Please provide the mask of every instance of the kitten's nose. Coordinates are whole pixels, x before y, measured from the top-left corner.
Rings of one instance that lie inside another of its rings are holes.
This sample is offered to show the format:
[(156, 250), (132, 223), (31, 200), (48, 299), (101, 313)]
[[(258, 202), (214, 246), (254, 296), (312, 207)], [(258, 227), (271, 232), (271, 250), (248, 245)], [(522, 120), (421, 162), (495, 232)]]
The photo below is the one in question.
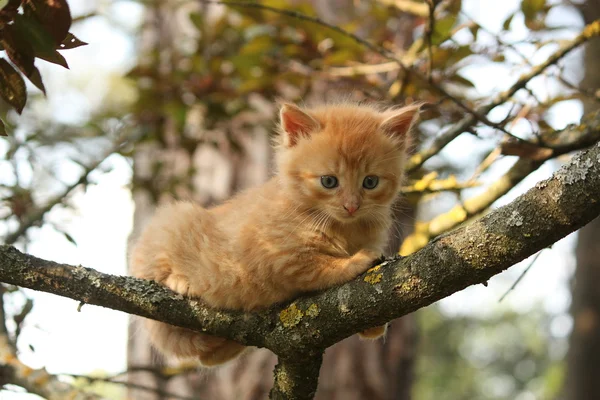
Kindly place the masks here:
[(349, 204), (343, 206), (346, 211), (347, 209), (348, 214), (351, 216), (358, 210), (360, 206), (355, 204)]

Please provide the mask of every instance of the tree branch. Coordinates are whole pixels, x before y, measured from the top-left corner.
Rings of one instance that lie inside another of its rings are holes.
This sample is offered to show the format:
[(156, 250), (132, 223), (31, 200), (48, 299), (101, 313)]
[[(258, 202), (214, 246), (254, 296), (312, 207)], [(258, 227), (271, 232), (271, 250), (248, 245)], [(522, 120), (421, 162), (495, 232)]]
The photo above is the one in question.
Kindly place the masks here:
[(322, 352), (318, 352), (299, 359), (287, 359), (280, 356), (278, 363), (274, 370), (274, 385), (270, 393), (270, 400), (309, 400), (314, 398), (316, 392), (320, 368), (323, 360)]
[(526, 87), (527, 83), (547, 69), (550, 66), (555, 64), (570, 52), (592, 38), (600, 35), (600, 21), (595, 21), (585, 27), (579, 35), (572, 40), (564, 44), (544, 62), (534, 67), (528, 72), (524, 74), (508, 89), (500, 93), (489, 102), (479, 107), (473, 112), (468, 114), (446, 131), (438, 136), (429, 147), (414, 155), (409, 159), (407, 170), (410, 173), (420, 167), (423, 163), (436, 154), (459, 135), (473, 126), (478, 120), (477, 115), (487, 115), (491, 110), (507, 101), (519, 90)]
[(131, 137), (122, 137), (108, 150), (103, 153), (100, 157), (88, 165), (83, 167), (83, 171), (78, 180), (66, 187), (63, 191), (46, 202), (42, 207), (36, 208), (23, 217), (15, 231), (8, 234), (4, 239), (4, 243), (9, 244), (13, 244), (34, 225), (42, 221), (47, 213), (51, 211), (56, 205), (64, 203), (66, 198), (78, 187), (83, 184), (87, 184), (89, 176), (94, 171), (109, 157), (121, 149), (126, 144), (136, 139), (140, 135), (135, 135)]
[(470, 218), (481, 213), (542, 165), (545, 161), (572, 151), (588, 147), (600, 140), (600, 109), (585, 115), (582, 119), (580, 125), (572, 125), (558, 131), (547, 132), (539, 137), (540, 144), (550, 150), (544, 158), (538, 159), (531, 159), (524, 157), (519, 158), (507, 172), (492, 184), (482, 193), (474, 196), (455, 206), (449, 211), (437, 216), (429, 221), (418, 224), (414, 232), (405, 238), (400, 254), (409, 254), (419, 249), (428, 243), (430, 239), (450, 230), (465, 222)]
[(412, 157), (409, 161), (408, 168), (409, 172), (415, 170), (460, 134), (471, 127), (479, 121), (495, 129), (499, 129), (508, 134), (502, 127), (488, 120), (486, 114), (495, 107), (509, 99), (517, 91), (522, 88), (534, 77), (540, 74), (549, 66), (554, 64), (572, 50), (592, 38), (600, 35), (600, 21), (596, 21), (586, 26), (580, 35), (560, 48), (557, 52), (550, 56), (547, 61), (534, 68), (527, 74), (522, 75), (513, 86), (506, 91), (501, 93), (491, 102), (473, 110), (456, 97), (452, 95), (441, 85), (435, 82), (415, 67), (414, 63), (410, 64), (406, 63), (392, 51), (382, 46), (371, 42), (334, 24), (329, 23), (319, 18), (310, 16), (296, 11), (279, 8), (251, 1), (207, 0), (196, 0), (200, 3), (209, 4), (216, 4), (230, 7), (251, 8), (262, 10), (309, 22), (329, 29), (351, 39), (362, 46), (397, 64), (406, 74), (410, 74), (427, 84), (433, 89), (450, 100), (467, 113), (467, 116), (457, 123), (453, 128), (439, 136), (430, 147)]
[(155, 283), (130, 277), (112, 276), (79, 266), (75, 267), (44, 260), (22, 253), (10, 246), (0, 246), (0, 281), (71, 298), (84, 302), (103, 306), (238, 341), (242, 344), (268, 348), (280, 356), (280, 365), (276, 371), (278, 382), (272, 393), (275, 398), (291, 386), (291, 398), (306, 398), (316, 383), (321, 352), (327, 347), (355, 333), (405, 315), (474, 284), (484, 283), (491, 277), (544, 248), (584, 225), (600, 214), (600, 144), (576, 155), (549, 179), (541, 182), (511, 203), (473, 222), (435, 240), (409, 257), (389, 259), (348, 283), (255, 313), (215, 310), (205, 306), (196, 300), (187, 299)]

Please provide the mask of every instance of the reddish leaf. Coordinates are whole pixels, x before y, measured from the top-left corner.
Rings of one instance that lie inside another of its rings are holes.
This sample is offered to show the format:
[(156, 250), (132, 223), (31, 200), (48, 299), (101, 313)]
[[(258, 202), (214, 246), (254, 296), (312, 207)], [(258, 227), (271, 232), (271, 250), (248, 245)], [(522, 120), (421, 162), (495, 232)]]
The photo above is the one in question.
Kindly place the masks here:
[(66, 37), (60, 45), (59, 48), (61, 50), (67, 49), (71, 49), (89, 44), (87, 43), (82, 41), (76, 37), (71, 33), (68, 33)]
[(8, 0), (7, 4), (0, 10), (0, 21), (7, 23), (13, 20), (22, 2), (22, 0)]
[(12, 29), (12, 26), (7, 26), (4, 31), (4, 36), (0, 41), (11, 61), (33, 84), (45, 94), (45, 90), (39, 70), (34, 65), (34, 59), (33, 50), (31, 46), (22, 35), (15, 34)]
[(41, 91), (45, 94), (46, 94), (45, 87), (42, 80), (41, 75), (38, 69), (34, 65), (33, 70), (30, 74), (25, 74), (29, 81), (33, 84)]
[(4, 59), (0, 57), (0, 96), (8, 103), (15, 108), (16, 111), (20, 114), (25, 106), (27, 97), (25, 82), (19, 73)]
[(35, 55), (39, 58), (55, 64), (60, 65), (67, 69), (70, 69), (66, 60), (59, 52), (55, 50), (55, 51), (52, 52), (47, 54), (37, 54)]
[(8, 11), (8, 12), (17, 11), (22, 2), (22, 0), (8, 0), (8, 2), (0, 11), (0, 13), (4, 13)]
[(13, 25), (16, 35), (29, 43), (33, 51), (34, 56), (62, 66), (68, 68), (67, 63), (63, 56), (56, 51), (57, 46), (52, 37), (34, 16), (18, 15)]
[(68, 4), (66, 0), (25, 0), (23, 6), (25, 15), (34, 16), (51, 36), (57, 46), (66, 38), (71, 25), (72, 20)]
[(16, 31), (14, 25), (6, 25), (2, 32), (3, 34), (0, 42), (10, 59), (26, 76), (33, 72), (34, 64), (34, 53), (30, 43), (26, 40), (27, 38)]

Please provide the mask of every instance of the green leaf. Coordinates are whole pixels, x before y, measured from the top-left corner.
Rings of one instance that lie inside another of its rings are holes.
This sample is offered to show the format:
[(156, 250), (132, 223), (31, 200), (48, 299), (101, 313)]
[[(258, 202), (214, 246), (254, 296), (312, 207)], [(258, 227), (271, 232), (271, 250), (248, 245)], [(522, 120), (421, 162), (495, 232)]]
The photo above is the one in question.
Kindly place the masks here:
[(432, 45), (437, 45), (448, 39), (450, 37), (450, 33), (452, 29), (455, 25), (457, 20), (457, 15), (449, 15), (445, 17), (435, 21), (434, 30), (431, 39)]
[(70, 242), (76, 246), (77, 246), (77, 244), (73, 237), (69, 234), (65, 232), (62, 232), (66, 239)]
[(0, 96), (8, 103), (15, 108), (16, 111), (20, 114), (25, 106), (27, 98), (25, 83), (21, 76), (4, 58), (0, 58)]
[(471, 25), (473, 26), (469, 27), (470, 33), (471, 33), (473, 37), (473, 41), (476, 41), (477, 39), (477, 37), (480, 27), (479, 25)]
[(198, 31), (202, 31), (204, 26), (205, 19), (203, 15), (199, 13), (193, 12), (189, 14), (189, 16), (190, 20), (195, 27), (196, 27)]
[(3, 122), (1, 118), (0, 120), (0, 136), (8, 136), (8, 134), (6, 130), (6, 125), (5, 127), (4, 120)]
[(59, 49), (62, 50), (71, 49), (86, 45), (89, 43), (87, 43), (82, 41), (76, 37), (71, 33), (68, 33), (64, 40), (62, 42), (59, 46)]
[(58, 45), (64, 41), (68, 34), (72, 21), (68, 4), (66, 0), (25, 0), (23, 5), (24, 13), (26, 16), (35, 18), (51, 36), (55, 44)]
[(547, 12), (546, 4), (546, 0), (522, 0), (521, 9), (524, 15), (525, 19), (525, 25), (530, 29), (536, 31), (544, 28), (544, 22), (543, 13)]
[(455, 74), (451, 77), (450, 77), (449, 81), (453, 83), (471, 88), (475, 87), (473, 83), (469, 80), (458, 74)]
[(534, 20), (538, 13), (544, 10), (546, 4), (546, 0), (522, 0), (521, 6), (521, 10), (525, 16), (526, 20)]
[(503, 26), (503, 30), (507, 31), (508, 30), (510, 29), (510, 26), (513, 19), (516, 13), (513, 13), (504, 21)]

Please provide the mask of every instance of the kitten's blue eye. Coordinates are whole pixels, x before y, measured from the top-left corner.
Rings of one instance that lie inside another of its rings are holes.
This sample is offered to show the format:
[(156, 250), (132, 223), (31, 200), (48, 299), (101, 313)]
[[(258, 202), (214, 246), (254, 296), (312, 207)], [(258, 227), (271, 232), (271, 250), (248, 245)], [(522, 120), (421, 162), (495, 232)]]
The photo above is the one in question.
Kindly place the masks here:
[(363, 181), (363, 187), (367, 189), (373, 189), (378, 185), (379, 179), (377, 176), (366, 176), (364, 180)]
[(330, 189), (334, 188), (338, 186), (338, 180), (335, 176), (327, 175), (321, 177), (321, 182), (322, 186), (328, 189)]

